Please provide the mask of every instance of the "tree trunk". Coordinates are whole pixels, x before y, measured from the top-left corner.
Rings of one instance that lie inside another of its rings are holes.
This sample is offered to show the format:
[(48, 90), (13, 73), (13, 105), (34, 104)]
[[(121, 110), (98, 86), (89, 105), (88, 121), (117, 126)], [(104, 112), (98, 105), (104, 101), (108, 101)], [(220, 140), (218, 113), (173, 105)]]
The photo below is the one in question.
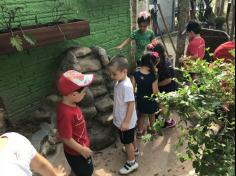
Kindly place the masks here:
[(216, 15), (219, 16), (220, 8), (221, 0), (216, 0), (215, 9), (216, 10), (214, 10)]
[[(138, 6), (138, 0), (132, 0), (131, 3), (131, 30), (133, 31), (137, 29), (137, 18), (138, 8), (137, 10)], [(130, 70), (131, 72), (136, 68), (135, 55), (135, 43), (133, 40), (131, 43), (131, 51), (130, 53), (131, 57), (130, 55), (131, 59), (131, 64), (130, 62), (131, 66)]]
[(178, 19), (178, 31), (177, 46), (176, 63), (177, 68), (180, 64), (179, 63), (179, 58), (183, 55), (184, 55), (185, 48), (186, 36), (187, 35), (182, 35), (183, 30), (184, 30), (189, 18), (189, 0), (182, 0), (178, 1), (178, 12), (179, 10)]
[(232, 13), (233, 17), (232, 18), (232, 25), (230, 35), (230, 40), (234, 40), (235, 30), (235, 1), (233, 0), (232, 9)]
[(220, 9), (219, 16), (222, 16), (224, 14), (225, 0), (221, 0)]

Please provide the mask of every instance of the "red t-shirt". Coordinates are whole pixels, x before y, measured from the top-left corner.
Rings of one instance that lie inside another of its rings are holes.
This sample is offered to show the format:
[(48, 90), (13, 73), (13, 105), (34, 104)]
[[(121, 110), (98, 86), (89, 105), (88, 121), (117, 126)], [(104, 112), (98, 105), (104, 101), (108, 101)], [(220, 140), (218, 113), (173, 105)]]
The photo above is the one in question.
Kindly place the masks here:
[(203, 59), (205, 54), (205, 40), (201, 37), (196, 37), (198, 38), (193, 38), (195, 39), (191, 40), (187, 48), (187, 52), (186, 54), (187, 56), (191, 56), (197, 59), (199, 58)]
[[(85, 121), (82, 113), (79, 107), (72, 107), (61, 102), (57, 104), (57, 126), (59, 134), (61, 138), (69, 139), (72, 138), (81, 145), (83, 146), (90, 147), (90, 141), (88, 135)], [(75, 151), (66, 145), (64, 143), (64, 148), (66, 152), (72, 155), (78, 155), (79, 153)]]

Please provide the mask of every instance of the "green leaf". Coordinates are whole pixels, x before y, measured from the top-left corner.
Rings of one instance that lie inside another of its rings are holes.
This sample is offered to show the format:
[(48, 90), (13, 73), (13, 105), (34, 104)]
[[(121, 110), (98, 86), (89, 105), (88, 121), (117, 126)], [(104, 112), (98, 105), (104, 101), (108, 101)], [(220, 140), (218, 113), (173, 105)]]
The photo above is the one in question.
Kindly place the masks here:
[(27, 42), (31, 45), (35, 45), (36, 43), (36, 42), (33, 37), (29, 34), (23, 33), (23, 37), (25, 40)]
[(23, 48), (22, 45), (23, 45), (21, 37), (19, 35), (15, 35), (15, 36), (10, 37), (10, 42), (13, 48), (16, 48), (16, 50), (21, 52), (22, 50), (23, 52)]

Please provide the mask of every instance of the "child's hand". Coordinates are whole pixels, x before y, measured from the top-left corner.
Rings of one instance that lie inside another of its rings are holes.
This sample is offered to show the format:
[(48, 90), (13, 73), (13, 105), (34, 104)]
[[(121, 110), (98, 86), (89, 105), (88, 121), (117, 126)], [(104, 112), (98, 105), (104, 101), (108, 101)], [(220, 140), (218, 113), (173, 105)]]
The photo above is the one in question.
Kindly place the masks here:
[(58, 176), (66, 176), (65, 168), (63, 166), (59, 165), (59, 166), (54, 168), (57, 175)]
[(124, 48), (121, 46), (117, 46), (116, 49), (120, 51)]
[(123, 122), (120, 128), (121, 131), (125, 131), (129, 130), (129, 123), (125, 122)]
[(92, 158), (93, 152), (90, 148), (86, 147), (83, 147), (82, 152), (81, 150), (81, 155), (86, 159), (90, 158), (91, 156)]

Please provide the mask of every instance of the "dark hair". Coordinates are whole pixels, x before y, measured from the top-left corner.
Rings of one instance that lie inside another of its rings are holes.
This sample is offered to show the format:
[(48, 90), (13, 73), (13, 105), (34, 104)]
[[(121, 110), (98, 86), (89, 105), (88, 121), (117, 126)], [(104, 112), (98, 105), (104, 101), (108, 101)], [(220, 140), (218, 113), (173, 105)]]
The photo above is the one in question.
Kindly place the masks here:
[(140, 26), (141, 23), (147, 23), (147, 25), (150, 25), (151, 19), (150, 15), (148, 18), (146, 18), (142, 16), (143, 17), (138, 17), (137, 22)]
[(200, 34), (202, 29), (200, 23), (199, 22), (195, 20), (191, 20), (191, 22), (190, 20), (186, 27), (186, 31), (189, 32), (194, 32), (196, 34)]
[(116, 66), (116, 68), (120, 71), (122, 71), (126, 69), (128, 70), (129, 68), (129, 64), (127, 59), (122, 55), (118, 55), (114, 57), (113, 57), (108, 65), (108, 67), (115, 66)]
[(149, 52), (145, 54), (142, 56), (141, 62), (141, 66), (145, 66), (149, 68), (150, 68), (150, 72), (156, 76), (157, 78), (156, 64), (158, 64), (159, 60), (160, 59), (156, 57), (151, 53), (153, 52)]
[(158, 45), (153, 46), (153, 48), (149, 51), (153, 51), (159, 53), (160, 61), (157, 66), (158, 69), (163, 68), (164, 64), (165, 65), (167, 57), (166, 54), (166, 52), (163, 45), (160, 43), (156, 44)]

